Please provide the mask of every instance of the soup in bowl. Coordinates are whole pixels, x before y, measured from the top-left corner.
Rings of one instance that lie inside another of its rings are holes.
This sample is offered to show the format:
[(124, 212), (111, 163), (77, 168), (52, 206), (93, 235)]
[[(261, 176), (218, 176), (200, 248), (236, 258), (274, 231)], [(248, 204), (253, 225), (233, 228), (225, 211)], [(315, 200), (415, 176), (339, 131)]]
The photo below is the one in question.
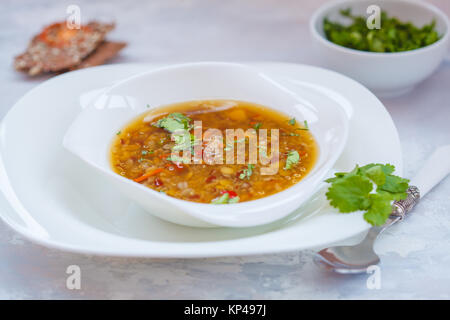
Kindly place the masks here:
[(171, 222), (196, 227), (226, 226), (231, 227), (245, 227), (266, 224), (289, 215), (316, 192), (340, 155), (346, 143), (349, 119), (343, 105), (331, 95), (329, 89), (310, 86), (300, 90), (292, 90), (284, 86), (273, 76), (243, 65), (231, 63), (195, 63), (162, 68), (134, 76), (105, 89), (90, 105), (82, 110), (66, 133), (63, 144), (65, 148), (96, 170), (97, 174), (85, 179), (103, 179), (149, 213)]
[[(118, 174), (157, 191), (179, 199), (203, 203), (226, 204), (254, 200), (274, 194), (294, 185), (307, 175), (314, 165), (318, 151), (316, 143), (305, 121), (300, 125), (296, 119), (264, 106), (248, 102), (229, 100), (206, 100), (179, 103), (146, 112), (117, 132), (111, 150), (111, 164), (114, 171)], [(180, 132), (176, 133), (176, 128), (181, 128)], [(180, 157), (179, 151), (185, 152)]]

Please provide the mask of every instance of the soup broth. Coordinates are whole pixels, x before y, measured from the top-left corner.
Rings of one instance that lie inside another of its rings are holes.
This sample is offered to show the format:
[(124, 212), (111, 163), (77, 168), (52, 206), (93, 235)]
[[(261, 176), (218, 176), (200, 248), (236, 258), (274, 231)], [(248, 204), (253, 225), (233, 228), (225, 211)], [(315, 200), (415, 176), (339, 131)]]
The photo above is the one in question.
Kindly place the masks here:
[[(231, 100), (207, 100), (179, 103), (151, 110), (141, 115), (117, 132), (111, 147), (111, 167), (116, 173), (152, 189), (176, 198), (195, 202), (223, 204), (254, 200), (274, 194), (292, 186), (304, 178), (313, 167), (318, 153), (317, 145), (305, 122), (301, 122), (291, 118), (284, 114), (261, 105), (247, 102)], [(202, 159), (209, 150), (205, 141), (198, 140), (193, 131), (204, 133), (209, 129), (216, 129), (223, 134), (223, 142), (218, 148), (223, 151), (223, 164), (216, 164), (187, 162), (183, 159), (171, 155), (172, 150), (180, 141), (172, 137), (173, 129), (184, 126), (188, 134), (192, 157), (196, 156)], [(267, 146), (257, 145), (252, 154), (256, 150), (258, 161), (250, 164), (250, 144), (253, 140), (247, 136), (242, 139), (226, 140), (228, 129), (244, 129), (255, 133), (258, 141), (262, 130), (267, 129)], [(245, 163), (238, 163), (239, 142), (245, 149)], [(262, 169), (271, 165), (279, 170), (271, 174), (263, 174)], [(235, 154), (233, 164), (228, 163), (226, 155), (232, 148)], [(272, 150), (272, 139), (278, 139), (278, 153)], [(278, 129), (278, 137), (273, 137), (271, 129)], [(261, 157), (272, 162), (266, 165), (260, 162)], [(201, 121), (201, 129), (193, 126)]]

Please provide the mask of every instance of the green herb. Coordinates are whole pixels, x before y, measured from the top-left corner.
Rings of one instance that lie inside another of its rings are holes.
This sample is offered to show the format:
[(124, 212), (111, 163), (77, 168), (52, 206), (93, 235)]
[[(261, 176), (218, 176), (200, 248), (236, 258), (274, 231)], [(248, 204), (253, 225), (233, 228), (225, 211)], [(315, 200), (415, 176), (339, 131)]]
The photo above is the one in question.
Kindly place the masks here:
[(239, 196), (234, 196), (236, 197), (229, 198), (228, 203), (228, 204), (237, 203), (238, 203), (240, 199)]
[(150, 105), (148, 104), (145, 106), (148, 108), (150, 108)]
[(141, 154), (144, 155), (146, 155), (150, 152), (146, 150), (142, 150)]
[(412, 50), (427, 46), (439, 40), (440, 37), (435, 29), (435, 20), (419, 28), (410, 22), (403, 22), (394, 17), (388, 17), (387, 12), (381, 11), (381, 29), (368, 29), (366, 21), (366, 17), (352, 15), (350, 9), (340, 11), (341, 15), (349, 19), (352, 23), (343, 25), (337, 22), (333, 22), (325, 18), (323, 24), (324, 31), (327, 39), (339, 45), (357, 50), (377, 52), (398, 52)]
[(230, 197), (228, 193), (224, 193), (223, 195), (211, 201), (211, 204), (230, 204), (239, 202), (239, 198), (238, 196), (231, 198)]
[(262, 125), (262, 123), (258, 123), (260, 122), (256, 123), (254, 126), (255, 131), (256, 130), (260, 129), (260, 128)]
[(120, 135), (121, 133), (121, 131), (119, 131), (115, 133), (117, 134), (115, 135)]
[(185, 150), (189, 149), (191, 146), (191, 139), (190, 135), (186, 134), (182, 133), (184, 134), (175, 134), (172, 136), (174, 140), (175, 144), (176, 145), (172, 148), (174, 151)]
[(183, 157), (181, 157), (174, 155), (171, 156), (166, 158), (166, 160), (177, 163), (181, 163), (188, 164), (190, 163), (190, 158), (186, 159)]
[(288, 123), (293, 126), (296, 124), (296, 120), (297, 119), (293, 118), (289, 120), (288, 119)]
[(300, 128), (303, 130), (309, 130), (309, 128), (308, 124), (306, 120), (304, 120), (304, 128)]
[(335, 177), (331, 178), (325, 181), (331, 184), (326, 195), (332, 206), (339, 209), (340, 212), (345, 213), (361, 210), (365, 211), (364, 216), (365, 220), (371, 224), (379, 226), (384, 224), (392, 212), (392, 201), (397, 200), (405, 199), (409, 180), (393, 175), (395, 167), (389, 164), (369, 164), (362, 167), (357, 166), (350, 172), (345, 172), (335, 173)]
[(292, 168), (292, 166), (298, 163), (300, 159), (300, 157), (297, 151), (294, 150), (289, 152), (287, 157), (286, 164), (284, 168), (286, 170), (288, 170)]
[(180, 113), (171, 113), (166, 117), (159, 120), (155, 123), (153, 125), (157, 127), (162, 128), (172, 133), (178, 130), (189, 130), (193, 127), (190, 124), (191, 119)]
[(184, 150), (192, 152), (190, 153), (195, 155), (194, 151), (194, 147), (200, 143), (200, 141), (192, 134), (187, 134), (185, 133), (179, 134), (176, 133), (172, 135), (175, 142), (175, 146), (173, 146), (172, 150), (177, 151)]
[(291, 133), (288, 135), (293, 136), (301, 136), (299, 134), (295, 133)]
[(252, 164), (248, 164), (248, 168), (243, 170), (243, 171), (239, 176), (240, 179), (250, 179), (250, 177), (253, 173), (254, 165)]
[(309, 128), (308, 124), (306, 120), (304, 120), (303, 123), (303, 127), (299, 128), (295, 128), (295, 130), (301, 130), (308, 131), (309, 129)]

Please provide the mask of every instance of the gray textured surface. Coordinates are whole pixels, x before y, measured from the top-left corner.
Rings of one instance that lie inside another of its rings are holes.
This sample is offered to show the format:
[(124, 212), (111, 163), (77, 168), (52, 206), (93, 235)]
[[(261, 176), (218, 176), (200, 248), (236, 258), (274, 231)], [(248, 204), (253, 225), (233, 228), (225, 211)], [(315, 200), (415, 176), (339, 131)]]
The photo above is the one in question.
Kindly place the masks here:
[[(383, 260), (381, 267), (381, 290), (368, 290), (366, 284), (368, 275), (354, 276), (339, 276), (322, 273), (312, 264), (311, 251), (251, 257), (190, 260), (125, 259), (79, 255), (52, 250), (30, 243), (0, 222), (0, 299), (37, 298), (41, 299), (62, 298), (147, 298), (151, 299), (210, 298), (264, 298), (268, 299), (333, 298), (343, 299), (450, 298), (450, 275), (447, 270), (450, 260), (450, 179), (442, 183), (421, 202), (411, 217), (385, 234), (376, 247)], [(168, 62), (211, 60), (266, 60), (318, 64), (311, 52), (307, 24), (309, 15), (322, 1), (267, 0), (231, 1), (208, 0), (164, 1), (21, 1), (3, 0), (0, 5), (0, 118), (27, 91), (43, 81), (46, 77), (31, 80), (13, 71), (11, 65), (13, 56), (24, 49), (28, 40), (41, 26), (64, 18), (67, 4), (79, 4), (84, 20), (94, 17), (116, 20), (119, 26), (110, 38), (128, 41), (129, 45), (114, 62)], [(404, 151), (406, 176), (410, 177), (422, 164), (428, 153), (437, 146), (450, 143), (450, 90), (450, 63), (445, 62), (433, 76), (418, 86), (414, 92), (399, 98), (383, 100), (398, 127)], [(72, 264), (80, 265), (82, 272), (82, 289), (71, 291), (66, 288), (66, 267)], [(432, 1), (450, 15), (450, 4), (447, 0)]]

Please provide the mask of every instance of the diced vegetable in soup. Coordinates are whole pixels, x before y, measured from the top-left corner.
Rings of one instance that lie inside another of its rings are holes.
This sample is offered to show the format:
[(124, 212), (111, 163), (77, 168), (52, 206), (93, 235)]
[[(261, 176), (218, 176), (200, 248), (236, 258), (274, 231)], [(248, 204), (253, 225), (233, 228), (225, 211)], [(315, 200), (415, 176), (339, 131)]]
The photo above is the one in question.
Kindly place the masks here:
[(305, 177), (314, 165), (318, 152), (316, 143), (309, 130), (307, 122), (293, 118), (264, 106), (252, 103), (232, 100), (207, 100), (186, 102), (149, 110), (116, 133), (111, 149), (111, 162), (113, 170), (117, 173), (140, 184), (173, 197), (185, 200), (204, 203), (225, 204), (254, 200), (274, 194), (292, 186)]

